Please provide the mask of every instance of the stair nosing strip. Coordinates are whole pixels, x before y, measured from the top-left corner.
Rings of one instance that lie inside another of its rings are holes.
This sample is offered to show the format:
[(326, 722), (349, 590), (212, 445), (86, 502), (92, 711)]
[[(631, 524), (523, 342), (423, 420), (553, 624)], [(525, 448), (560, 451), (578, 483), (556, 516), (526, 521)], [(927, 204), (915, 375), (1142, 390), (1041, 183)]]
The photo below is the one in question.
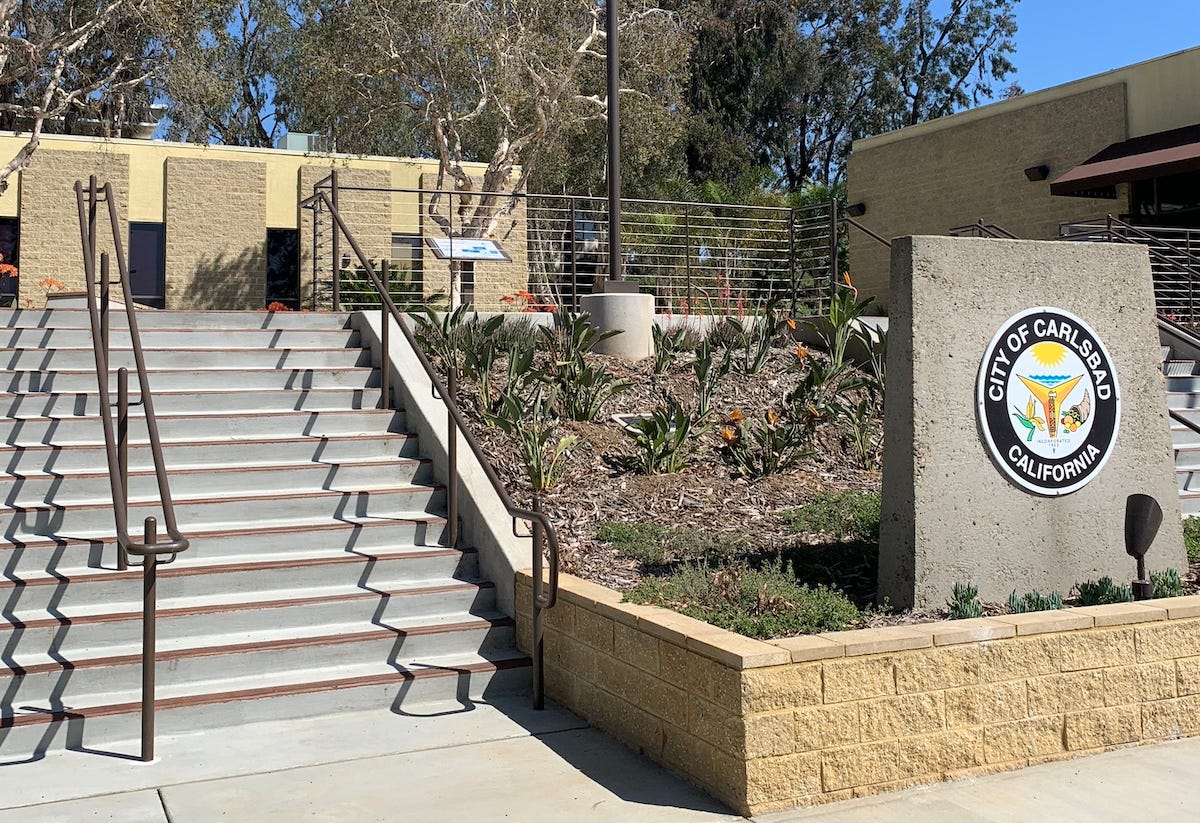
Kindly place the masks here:
[[(158, 711), (244, 701), (273, 697), (283, 697), (386, 684), (395, 681), (408, 681), (458, 676), (462, 672), (477, 674), (486, 672), (530, 667), (531, 661), (526, 655), (489, 661), (471, 663), (456, 667), (396, 671), (391, 673), (322, 681), (311, 681), (282, 686), (273, 686), (226, 692), (217, 692), (158, 699), (155, 704)], [(0, 730), (19, 726), (48, 724), (65, 720), (96, 718), (141, 712), (141, 701), (125, 703), (0, 717)]]
[[(297, 443), (314, 443), (324, 441), (344, 442), (398, 438), (410, 439), (418, 436), (413, 432), (386, 432), (381, 434), (369, 433), (326, 435), (289, 436), (276, 438), (265, 437), (252, 439), (193, 440), (189, 441), (162, 440), (163, 447), (189, 447), (222, 446), (234, 443), (239, 445)], [(102, 440), (92, 444), (71, 443), (59, 446), (48, 444), (40, 444), (28, 446), (16, 446), (0, 443), (0, 454), (7, 452), (15, 452), (90, 449), (104, 450), (106, 447)], [(149, 441), (129, 443), (131, 447), (150, 447)]]
[[(248, 472), (277, 471), (282, 469), (312, 471), (338, 466), (357, 467), (397, 464), (402, 465), (427, 465), (432, 462), (430, 458), (420, 457), (406, 457), (386, 455), (374, 460), (358, 458), (327, 463), (313, 460), (299, 461), (291, 463), (230, 464), (169, 469), (169, 476), (219, 473), (226, 471)], [(61, 473), (41, 472), (34, 474), (25, 474), (9, 472), (0, 469), (0, 476), (24, 480), (59, 479), (77, 479), (106, 478), (110, 474), (106, 471), (68, 472)], [(156, 476), (155, 469), (138, 469), (127, 472), (129, 477), (143, 477)]]

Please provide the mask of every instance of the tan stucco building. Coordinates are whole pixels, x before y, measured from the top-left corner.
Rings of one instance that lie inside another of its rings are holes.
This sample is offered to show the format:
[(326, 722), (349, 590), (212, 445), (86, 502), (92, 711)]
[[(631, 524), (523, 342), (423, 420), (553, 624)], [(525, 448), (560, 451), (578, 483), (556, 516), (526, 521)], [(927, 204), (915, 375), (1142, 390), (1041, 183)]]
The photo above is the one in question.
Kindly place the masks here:
[[(981, 219), (1026, 239), (1046, 239), (1059, 236), (1059, 224), (1113, 215), (1136, 225), (1200, 228), (1200, 47), (884, 134), (854, 141), (847, 168), (848, 202), (866, 209), (859, 221), (886, 238), (917, 234), (941, 234)], [(850, 232), (850, 263), (856, 286), (887, 304), (888, 249), (860, 231)]]
[[(17, 281), (1, 278), (0, 289), (10, 301), (18, 282), (20, 304), (41, 305), (47, 290), (82, 290), (83, 277), (74, 183), (94, 174), (113, 185), (120, 211), (122, 240), (128, 249), (136, 301), (173, 309), (256, 309), (276, 300), (295, 308), (312, 305), (315, 282), (327, 282), (332, 268), (329, 218), (314, 226), (312, 210), (299, 208), (299, 201), (313, 193), (313, 185), (336, 168), (342, 187), (340, 206), (356, 238), (375, 261), (387, 259), (425, 294), (448, 290), (448, 267), (433, 257), (423, 237), (444, 234), (421, 207), (420, 188), (436, 180), (437, 160), (342, 155), (144, 140), (45, 135), (29, 167), (14, 178), (0, 201), (0, 254), (20, 269)], [(503, 265), (480, 264), (474, 275), (474, 300), (481, 308), (497, 306), (501, 297), (526, 287), (525, 236), (522, 207), (499, 230), (499, 239), (514, 262)], [(0, 157), (14, 156), (28, 138), (20, 134), (0, 133)], [(349, 246), (343, 242), (341, 260), (348, 262)]]

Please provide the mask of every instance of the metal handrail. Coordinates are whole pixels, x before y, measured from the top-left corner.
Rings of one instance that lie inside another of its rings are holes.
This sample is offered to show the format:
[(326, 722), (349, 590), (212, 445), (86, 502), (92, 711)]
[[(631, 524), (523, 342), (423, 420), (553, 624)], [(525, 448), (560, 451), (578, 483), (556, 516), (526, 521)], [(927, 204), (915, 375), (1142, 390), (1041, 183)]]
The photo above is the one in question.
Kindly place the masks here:
[[(448, 364), (448, 380), (445, 386), (413, 333), (409, 330), (388, 291), (365, 252), (350, 231), (329, 192), (319, 190), (301, 202), (301, 207), (312, 207), (319, 200), (335, 221), (334, 235), (343, 234), (381, 300), (381, 362), (382, 400), (384, 404), (391, 404), (389, 381), (389, 321), (394, 320), (413, 351), (431, 383), (435, 394), (441, 398), (447, 410), (447, 481), (447, 519), (450, 531), (448, 542), (452, 547), (457, 545), (459, 528), (458, 505), (457, 437), (460, 433), (513, 522), (513, 533), (516, 534), (516, 520), (532, 523), (533, 557), (532, 659), (534, 670), (534, 709), (544, 709), (544, 637), (543, 612), (556, 605), (559, 585), (560, 552), (557, 534), (549, 518), (537, 508), (536, 497), (533, 510), (515, 504), (477, 439), (473, 435), (455, 399), (457, 374), (454, 364)], [(543, 538), (549, 546), (549, 577), (543, 581)], [(335, 171), (331, 176), (331, 193), (339, 188)]]
[(1154, 244), (1161, 247), (1169, 248), (1173, 254), (1177, 254), (1189, 260), (1190, 266), (1180, 268), (1193, 268), (1200, 271), (1200, 258), (1193, 254), (1188, 250), (1175, 247), (1165, 243), (1159, 238), (1152, 234), (1125, 222), (1109, 214), (1107, 218), (1107, 231), (1110, 237), (1120, 237), (1112, 231), (1114, 226), (1118, 227), (1123, 231), (1145, 240), (1147, 245)]
[[(129, 413), (128, 368), (118, 369), (118, 420), (115, 428), (109, 386), (109, 324), (110, 269), (108, 252), (100, 254), (99, 301), (97, 297), (96, 256), (96, 211), (101, 195), (95, 175), (90, 176), (86, 194), (81, 180), (75, 183), (83, 256), (84, 272), (98, 390), (99, 413), (103, 430), (118, 549), (118, 570), (125, 570), (130, 564), (143, 568), (143, 626), (141, 760), (154, 760), (154, 727), (157, 566), (171, 563), (190, 545), (177, 525), (136, 315), (131, 297), (129, 270), (120, 232), (120, 221), (111, 182), (103, 185), (102, 196), (107, 208), (117, 265), (131, 343), (166, 531), (169, 539), (161, 543), (157, 538), (157, 519), (146, 517), (142, 541), (133, 540), (128, 531), (128, 424)], [(129, 554), (143, 558), (140, 563), (129, 563)]]
[(847, 224), (854, 227), (863, 232), (888, 248), (892, 248), (892, 243), (851, 216), (843, 214), (840, 219)]
[(982, 217), (974, 223), (951, 228), (948, 233), (953, 236), (961, 236), (971, 232), (976, 232), (981, 237), (985, 236), (997, 239), (1019, 239), (1015, 234), (996, 224), (985, 223)]

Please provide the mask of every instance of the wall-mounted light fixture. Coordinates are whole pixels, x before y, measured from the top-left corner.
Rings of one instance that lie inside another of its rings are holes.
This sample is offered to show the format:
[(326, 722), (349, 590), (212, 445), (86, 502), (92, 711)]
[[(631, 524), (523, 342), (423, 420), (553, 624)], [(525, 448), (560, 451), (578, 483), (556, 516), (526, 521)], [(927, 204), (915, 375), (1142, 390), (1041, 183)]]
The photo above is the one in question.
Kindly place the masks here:
[(865, 215), (867, 208), (865, 203), (860, 201), (856, 203), (851, 204), (846, 207), (846, 213), (848, 216), (856, 218)]
[(1027, 179), (1031, 182), (1036, 182), (1048, 179), (1050, 169), (1048, 165), (1042, 164), (1024, 169), (1024, 173)]

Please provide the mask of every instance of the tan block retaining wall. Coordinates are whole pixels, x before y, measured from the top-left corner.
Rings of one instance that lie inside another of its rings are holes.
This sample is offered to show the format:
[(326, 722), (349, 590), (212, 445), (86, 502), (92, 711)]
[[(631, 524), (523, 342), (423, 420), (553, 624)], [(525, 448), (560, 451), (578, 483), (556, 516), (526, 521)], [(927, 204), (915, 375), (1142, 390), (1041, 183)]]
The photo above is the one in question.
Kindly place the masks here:
[[(546, 679), (548, 695), (641, 753), (687, 776), (742, 814), (834, 801), (964, 776), (984, 774), (1131, 745), (1200, 734), (1200, 596), (904, 627), (840, 632), (763, 643), (660, 608), (623, 603), (619, 593), (564, 574), (558, 606), (546, 614)], [(530, 576), (517, 573), (518, 638), (526, 649), (530, 638)]]

